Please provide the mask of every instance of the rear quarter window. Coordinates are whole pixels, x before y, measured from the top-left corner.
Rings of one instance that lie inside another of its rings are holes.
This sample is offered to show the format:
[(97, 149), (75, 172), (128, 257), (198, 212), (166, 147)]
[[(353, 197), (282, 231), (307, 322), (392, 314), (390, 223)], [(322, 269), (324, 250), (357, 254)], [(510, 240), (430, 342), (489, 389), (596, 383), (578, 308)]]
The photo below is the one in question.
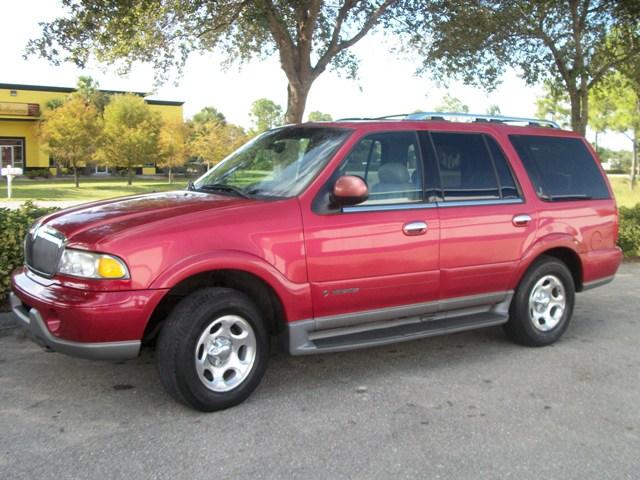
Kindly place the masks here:
[(539, 197), (544, 200), (551, 201), (582, 199), (609, 199), (610, 195), (600, 170), (591, 154), (582, 140), (577, 138), (519, 135), (511, 135), (510, 140), (519, 155)]

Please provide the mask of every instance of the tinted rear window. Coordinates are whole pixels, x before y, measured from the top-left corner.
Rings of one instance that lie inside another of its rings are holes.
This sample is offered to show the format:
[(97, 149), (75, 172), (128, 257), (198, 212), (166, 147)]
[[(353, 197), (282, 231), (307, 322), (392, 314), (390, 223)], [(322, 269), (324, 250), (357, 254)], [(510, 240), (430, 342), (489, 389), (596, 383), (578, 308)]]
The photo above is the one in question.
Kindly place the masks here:
[(517, 135), (511, 135), (510, 140), (518, 153), (526, 169), (539, 197), (545, 200), (598, 199), (606, 199), (610, 198), (609, 192), (596, 162), (581, 139), (571, 138)]

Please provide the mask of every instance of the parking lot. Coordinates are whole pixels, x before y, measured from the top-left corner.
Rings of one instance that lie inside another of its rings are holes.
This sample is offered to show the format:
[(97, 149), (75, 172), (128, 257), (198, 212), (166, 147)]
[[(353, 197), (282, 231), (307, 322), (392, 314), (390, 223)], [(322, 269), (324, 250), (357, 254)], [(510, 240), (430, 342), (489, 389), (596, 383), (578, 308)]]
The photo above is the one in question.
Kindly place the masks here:
[(43, 351), (10, 329), (0, 329), (0, 479), (97, 478), (334, 478), (577, 478), (640, 478), (640, 264), (625, 264), (613, 284), (579, 295), (573, 321), (562, 341), (551, 347), (535, 349), (511, 345), (498, 328), (339, 354), (293, 358), (275, 351), (263, 383), (246, 403), (224, 412), (201, 414), (174, 403), (162, 390), (156, 377), (153, 353), (147, 350), (138, 360), (122, 363), (90, 362)]

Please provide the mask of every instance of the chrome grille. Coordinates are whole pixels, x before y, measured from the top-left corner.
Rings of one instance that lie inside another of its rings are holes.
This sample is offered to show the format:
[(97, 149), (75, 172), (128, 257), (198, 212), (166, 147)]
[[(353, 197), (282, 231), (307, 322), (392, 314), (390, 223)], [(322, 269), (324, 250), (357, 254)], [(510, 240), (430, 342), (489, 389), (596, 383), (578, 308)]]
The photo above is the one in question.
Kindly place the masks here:
[(53, 276), (57, 269), (59, 261), (64, 249), (65, 239), (64, 235), (56, 230), (45, 225), (36, 227), (27, 234), (25, 241), (25, 261), (28, 267), (35, 272), (45, 276)]

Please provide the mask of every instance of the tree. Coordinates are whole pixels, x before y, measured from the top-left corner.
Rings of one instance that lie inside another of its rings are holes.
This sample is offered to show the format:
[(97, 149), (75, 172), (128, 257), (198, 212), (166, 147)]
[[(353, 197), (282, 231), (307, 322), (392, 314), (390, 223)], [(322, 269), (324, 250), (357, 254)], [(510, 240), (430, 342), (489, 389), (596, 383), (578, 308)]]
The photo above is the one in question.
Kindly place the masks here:
[(630, 188), (634, 189), (636, 180), (638, 161), (638, 143), (640, 139), (640, 88), (619, 72), (608, 77), (594, 92), (594, 96), (597, 100), (594, 106), (600, 109), (597, 113), (603, 125), (628, 137), (632, 144), (632, 159), (630, 173)]
[(93, 104), (101, 114), (109, 101), (109, 95), (106, 93), (99, 90), (99, 83), (90, 76), (79, 76), (74, 94), (78, 95), (87, 103)]
[(558, 88), (553, 82), (547, 81), (544, 84), (543, 95), (536, 99), (536, 115), (538, 118), (551, 120), (557, 123), (561, 128), (566, 129), (570, 127), (570, 108), (568, 95), (562, 88)]
[(192, 122), (199, 124), (203, 124), (212, 121), (217, 121), (221, 123), (226, 123), (226, 119), (225, 115), (212, 106), (208, 106), (203, 108), (197, 113), (192, 117)]
[(459, 98), (451, 96), (449, 93), (446, 93), (442, 99), (439, 105), (435, 107), (435, 111), (440, 112), (449, 112), (468, 113), (469, 109), (468, 105), (464, 104)]
[(162, 122), (159, 114), (151, 110), (141, 97), (130, 94), (112, 96), (104, 112), (104, 127), (101, 145), (99, 152), (99, 158), (108, 165), (127, 168), (128, 174), (128, 185), (132, 185), (133, 170), (135, 166), (156, 161), (159, 154), (159, 135)]
[(46, 110), (41, 121), (40, 134), (42, 140), (47, 146), (48, 151), (58, 162), (62, 162), (73, 170), (75, 186), (79, 188), (79, 181), (78, 168), (84, 165), (93, 157), (101, 130), (101, 124), (98, 112), (94, 105), (86, 102), (78, 95), (72, 95), (56, 108)]
[(189, 148), (190, 154), (198, 158), (201, 162), (206, 164), (208, 169), (219, 162), (241, 146), (247, 141), (248, 137), (244, 130), (239, 126), (227, 123), (222, 123), (216, 120), (212, 120), (205, 123), (192, 125), (193, 131), (189, 144)]
[(159, 140), (160, 154), (158, 163), (160, 166), (168, 169), (168, 182), (172, 184), (172, 168), (184, 165), (187, 158), (187, 142), (188, 130), (186, 124), (180, 119), (164, 120), (159, 136)]
[(26, 52), (38, 54), (55, 63), (68, 60), (83, 68), (92, 55), (99, 61), (111, 64), (118, 63), (126, 72), (134, 61), (152, 62), (160, 80), (174, 67), (179, 73), (190, 53), (210, 51), (218, 47), (228, 53), (228, 63), (266, 57), (276, 53), (288, 81), (288, 99), (285, 117), (287, 123), (299, 123), (302, 119), (308, 94), (314, 81), (329, 67), (355, 78), (358, 59), (348, 50), (381, 23), (387, 29), (400, 24), (396, 19), (403, 17), (401, 0), (342, 0), (338, 2), (319, 0), (302, 1), (298, 0), (219, 0), (214, 2), (203, 0), (149, 0), (134, 3), (117, 0), (61, 0), (68, 11), (67, 15), (42, 24), (42, 35), (28, 43)]
[(424, 68), (432, 68), (438, 78), (446, 80), (452, 77), (462, 78), (465, 82), (490, 88), (495, 87), (507, 66), (519, 69), (528, 84), (535, 84), (542, 80), (551, 81), (556, 87), (566, 90), (570, 101), (572, 130), (585, 134), (588, 119), (589, 91), (598, 84), (607, 73), (631, 60), (637, 53), (637, 46), (632, 50), (619, 48), (610, 33), (622, 25), (637, 25), (636, 9), (620, 10), (619, 3), (611, 0), (552, 0), (536, 1), (514, 0), (467, 0), (449, 1), (443, 0), (434, 3), (427, 0), (428, 9), (408, 23), (408, 30), (413, 31), (413, 42), (424, 56)]
[(258, 134), (282, 124), (283, 123), (282, 108), (274, 102), (264, 97), (253, 102), (251, 110), (249, 114), (254, 125), (254, 132)]
[(496, 104), (492, 104), (488, 106), (486, 111), (487, 115), (496, 116), (497, 116), (501, 115), (501, 111), (500, 107)]
[(325, 113), (318, 111), (314, 111), (309, 113), (308, 117), (308, 121), (310, 122), (314, 122), (333, 121), (333, 119), (331, 115), (327, 113)]

